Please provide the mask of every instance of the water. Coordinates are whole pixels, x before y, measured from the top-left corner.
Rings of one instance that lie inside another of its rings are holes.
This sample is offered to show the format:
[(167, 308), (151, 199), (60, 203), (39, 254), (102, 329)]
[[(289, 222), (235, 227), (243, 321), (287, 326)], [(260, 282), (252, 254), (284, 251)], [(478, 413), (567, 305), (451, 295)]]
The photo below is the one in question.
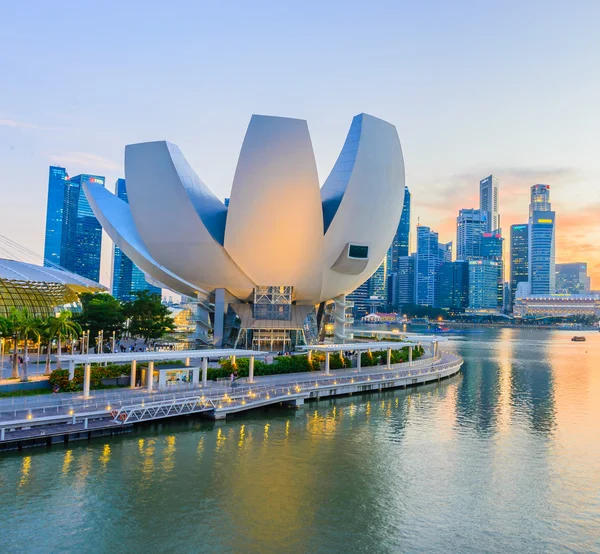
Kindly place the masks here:
[(3, 456), (0, 461), (1, 552), (118, 552), (122, 551), (205, 552), (600, 552), (600, 333), (586, 332), (586, 343), (572, 343), (570, 332), (500, 329), (458, 338), (447, 345), (465, 357), (464, 373), (439, 385), (311, 403), (299, 411), (273, 408), (217, 424), (198, 420), (173, 421), (116, 438)]

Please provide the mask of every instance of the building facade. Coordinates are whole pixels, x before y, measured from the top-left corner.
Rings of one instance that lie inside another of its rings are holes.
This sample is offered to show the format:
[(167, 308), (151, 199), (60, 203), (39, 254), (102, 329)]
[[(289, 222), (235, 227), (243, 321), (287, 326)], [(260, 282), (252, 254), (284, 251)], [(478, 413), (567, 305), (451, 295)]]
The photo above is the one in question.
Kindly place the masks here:
[(499, 179), (492, 175), (491, 175), (480, 181), (480, 211), (486, 214), (486, 232), (491, 233), (500, 231), (499, 196)]
[(530, 289), (532, 295), (550, 295), (555, 293), (555, 213), (552, 211), (534, 211), (529, 227), (529, 245), (528, 278)]
[(439, 271), (439, 307), (455, 311), (463, 311), (468, 307), (469, 293), (469, 262), (464, 261), (442, 262)]
[(416, 274), (415, 276), (416, 257), (416, 253), (408, 256), (401, 256), (398, 261), (398, 270), (396, 274), (397, 288), (397, 308), (401, 308), (405, 304), (416, 304), (415, 292)]
[(450, 262), (452, 261), (452, 241), (446, 243), (439, 243), (439, 263)]
[(523, 297), (516, 296), (514, 310), (514, 316), (524, 318), (568, 317), (571, 316), (587, 316), (600, 317), (600, 296), (594, 295), (532, 295)]
[(387, 255), (387, 270), (388, 274), (396, 272), (398, 267), (398, 260), (400, 256), (409, 256), (410, 244), (410, 222), (411, 200), (411, 194), (407, 186), (405, 187), (403, 206), (401, 218), (395, 235)]
[[(135, 299), (135, 292), (146, 290), (153, 294), (162, 294), (162, 289), (148, 283), (144, 274), (122, 251), (115, 243), (113, 250), (112, 294), (119, 300), (126, 302), (131, 301)], [(123, 201), (129, 203), (128, 199), (125, 179), (121, 179), (116, 180), (115, 189), (115, 195)]]
[(416, 285), (415, 290), (416, 304), (437, 307), (438, 301), (438, 282), (439, 252), (438, 233), (433, 231), (428, 226), (417, 226), (417, 252), (415, 272), (416, 272)]
[(63, 209), (66, 183), (69, 177), (65, 168), (50, 165), (49, 171), (45, 234), (44, 253), (44, 265), (50, 267), (62, 265), (60, 263), (61, 252), (63, 217)]
[(482, 259), (485, 259), (497, 262), (498, 266), (497, 287), (497, 305), (499, 309), (503, 309), (504, 305), (504, 284), (503, 239), (500, 234), (496, 232), (497, 233), (483, 233), (482, 237), (481, 250)]
[(510, 307), (511, 311), (514, 304), (517, 288), (519, 283), (528, 281), (529, 235), (529, 228), (528, 224), (516, 224), (511, 226), (510, 235), (510, 295), (511, 293)]
[(490, 260), (472, 260), (468, 262), (469, 266), (469, 301), (468, 308), (470, 312), (484, 312), (491, 313), (499, 311), (498, 304), (498, 294), (497, 290), (498, 282), (498, 263)]
[(468, 261), (481, 258), (481, 239), (482, 235), (487, 229), (487, 215), (478, 209), (461, 209), (457, 218), (457, 246), (456, 259)]
[(589, 294), (591, 287), (591, 280), (587, 273), (587, 263), (583, 262), (556, 264), (555, 267), (556, 274), (555, 285), (557, 294), (566, 294), (570, 295), (583, 294)]
[(83, 185), (91, 183), (104, 187), (104, 177), (84, 174), (69, 178), (65, 168), (50, 166), (44, 252), (44, 263), (48, 266), (56, 265), (80, 276), (97, 282), (100, 277), (100, 268), (102, 228), (92, 210), (83, 190)]

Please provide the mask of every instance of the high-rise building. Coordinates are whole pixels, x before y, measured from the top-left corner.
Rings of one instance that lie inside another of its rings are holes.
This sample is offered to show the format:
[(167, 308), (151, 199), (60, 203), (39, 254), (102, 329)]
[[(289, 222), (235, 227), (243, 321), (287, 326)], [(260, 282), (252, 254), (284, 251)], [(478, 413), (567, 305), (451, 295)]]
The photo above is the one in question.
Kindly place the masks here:
[(528, 276), (530, 295), (549, 295), (555, 293), (555, 212), (551, 210), (549, 185), (542, 185), (538, 184), (531, 187), (531, 195), (529, 227), (528, 258)]
[(398, 260), (400, 256), (409, 256), (410, 244), (410, 221), (411, 199), (411, 194), (407, 186), (405, 186), (405, 191), (401, 218), (395, 236), (388, 252), (387, 261), (387, 269), (389, 273), (397, 272), (398, 267)]
[(384, 304), (387, 300), (387, 261), (384, 257), (384, 259), (375, 272), (368, 280), (370, 296), (375, 296), (380, 297), (384, 300)]
[[(122, 251), (115, 243), (113, 250), (113, 263), (112, 294), (118, 299), (122, 301), (130, 301), (135, 299), (135, 292), (146, 290), (152, 293), (161, 295), (162, 289), (148, 283), (144, 274)], [(115, 185), (115, 193), (118, 198), (128, 203), (128, 199), (125, 179), (118, 179)]]
[(439, 270), (439, 307), (448, 309), (454, 311), (461, 311), (468, 307), (469, 281), (469, 263), (465, 261), (443, 262)]
[(439, 251), (439, 263), (450, 262), (452, 261), (452, 241), (446, 243), (438, 243)]
[(486, 233), (499, 232), (500, 228), (499, 199), (499, 179), (492, 175), (491, 175), (480, 181), (480, 208), (481, 212), (486, 214)]
[(438, 233), (433, 231), (428, 226), (417, 226), (417, 243), (416, 278), (416, 304), (431, 306), (436, 308), (438, 300), (437, 280), (439, 265), (439, 254)]
[(354, 318), (359, 318), (364, 316), (368, 313), (369, 309), (368, 301), (370, 296), (369, 289), (369, 280), (367, 279), (366, 281), (353, 291), (346, 296), (346, 299), (353, 302), (354, 304), (352, 311)]
[(487, 230), (487, 215), (478, 209), (461, 209), (457, 218), (457, 250), (456, 259), (468, 261), (474, 259), (479, 259), (481, 256), (481, 240), (482, 234)]
[(531, 220), (533, 216), (533, 211), (551, 211), (550, 196), (550, 186), (543, 184), (536, 184), (531, 187), (531, 199), (529, 209), (529, 219)]
[(494, 312), (498, 311), (498, 294), (497, 290), (498, 278), (498, 263), (490, 260), (472, 260), (468, 262), (469, 264), (469, 301), (468, 308), (472, 311), (477, 311)]
[(528, 224), (516, 224), (511, 226), (510, 237), (510, 286), (511, 296), (510, 307), (511, 311), (514, 304), (517, 287), (519, 283), (528, 281), (528, 258), (529, 228)]
[(416, 253), (409, 256), (401, 256), (398, 261), (398, 270), (396, 274), (397, 278), (397, 304), (399, 308), (406, 304), (415, 304), (415, 284), (416, 280), (415, 271)]
[(61, 266), (70, 271), (94, 281), (99, 281), (100, 271), (102, 228), (91, 209), (83, 188), (85, 183), (95, 183), (104, 186), (105, 178), (101, 176), (82, 174), (71, 178), (66, 183), (63, 210), (63, 220), (61, 242)]
[(496, 233), (482, 233), (481, 252), (482, 259), (494, 261), (498, 263), (497, 290), (497, 305), (499, 309), (503, 309), (504, 303), (504, 274), (503, 251), (503, 239), (500, 234), (496, 232)]
[(50, 166), (44, 257), (46, 265), (56, 264), (67, 270), (97, 282), (100, 276), (100, 267), (102, 228), (93, 213), (83, 190), (84, 183), (95, 183), (104, 186), (104, 176), (80, 175), (70, 178), (64, 168)]
[(587, 274), (587, 263), (583, 262), (575, 262), (573, 263), (564, 263), (555, 265), (556, 274), (555, 285), (557, 294), (566, 294), (570, 295), (583, 294), (590, 294), (591, 282), (590, 278)]
[(47, 204), (44, 252), (44, 265), (49, 266), (60, 265), (61, 244), (63, 217), (63, 208), (66, 182), (69, 178), (65, 168), (50, 165), (49, 174)]

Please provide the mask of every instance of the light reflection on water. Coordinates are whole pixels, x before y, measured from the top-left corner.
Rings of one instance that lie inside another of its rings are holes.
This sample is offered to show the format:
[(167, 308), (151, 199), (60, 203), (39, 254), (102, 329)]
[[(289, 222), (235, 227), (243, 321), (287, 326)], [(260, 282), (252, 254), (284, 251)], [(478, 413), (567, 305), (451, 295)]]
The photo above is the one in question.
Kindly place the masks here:
[(273, 408), (221, 423), (189, 419), (168, 422), (116, 438), (0, 457), (0, 520), (11, 533), (2, 533), (5, 551), (74, 551), (89, 552), (131, 550), (266, 552), (396, 552), (400, 551), (495, 552), (600, 551), (600, 334), (589, 333), (587, 343), (570, 343), (570, 333), (502, 329), (465, 337), (444, 346), (465, 356), (464, 374), (438, 385), (309, 403), (299, 410)]

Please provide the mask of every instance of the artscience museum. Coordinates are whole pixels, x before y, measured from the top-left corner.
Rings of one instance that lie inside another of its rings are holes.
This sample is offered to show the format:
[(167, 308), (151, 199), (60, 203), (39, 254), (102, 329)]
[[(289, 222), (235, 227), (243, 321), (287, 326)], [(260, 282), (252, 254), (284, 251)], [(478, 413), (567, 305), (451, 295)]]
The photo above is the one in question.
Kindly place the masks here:
[(309, 130), (305, 120), (253, 115), (243, 142), (227, 207), (200, 179), (176, 145), (163, 141), (128, 145), (125, 150), (125, 172), (129, 203), (122, 201), (100, 185), (85, 184), (85, 192), (96, 217), (117, 246), (152, 279), (177, 292), (196, 299), (199, 340), (209, 345), (286, 351), (318, 339), (326, 326), (333, 324), (337, 334), (343, 336), (347, 319), (345, 295), (367, 280), (380, 265), (395, 234), (401, 216), (404, 193), (404, 164), (400, 142), (394, 125), (372, 116), (363, 113), (353, 118), (345, 143), (329, 176), (320, 188)]

